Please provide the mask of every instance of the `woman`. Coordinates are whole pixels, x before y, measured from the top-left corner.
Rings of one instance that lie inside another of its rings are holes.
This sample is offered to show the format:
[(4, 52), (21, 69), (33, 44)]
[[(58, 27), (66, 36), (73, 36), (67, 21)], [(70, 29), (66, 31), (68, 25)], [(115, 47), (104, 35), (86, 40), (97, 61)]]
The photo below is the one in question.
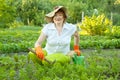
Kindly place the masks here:
[(44, 55), (43, 51), (41, 47), (42, 42), (45, 40), (47, 40), (46, 45), (44, 49), (47, 51), (48, 55), (50, 54), (57, 53), (62, 53), (66, 55), (70, 55), (68, 54), (71, 53), (70, 49), (70, 45), (72, 34), (74, 37), (74, 50), (78, 56), (80, 55), (79, 44), (79, 35), (78, 33), (75, 25), (67, 23), (66, 21), (67, 17), (67, 12), (65, 7), (61, 6), (56, 6), (58, 7), (55, 7), (53, 11), (47, 14), (46, 15), (46, 19), (48, 23), (49, 24), (46, 24), (43, 28), (39, 37), (35, 44), (35, 50), (38, 57), (42, 60), (43, 60), (45, 56)]

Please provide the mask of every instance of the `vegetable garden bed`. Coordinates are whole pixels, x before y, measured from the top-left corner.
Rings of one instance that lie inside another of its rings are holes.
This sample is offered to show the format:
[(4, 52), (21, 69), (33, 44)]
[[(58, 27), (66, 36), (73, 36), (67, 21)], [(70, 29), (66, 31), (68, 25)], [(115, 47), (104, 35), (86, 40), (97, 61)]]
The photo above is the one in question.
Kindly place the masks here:
[[(120, 53), (120, 42), (119, 38), (113, 38), (109, 36), (87, 36), (81, 35), (80, 38), (80, 43), (82, 55), (85, 55), (86, 67), (74, 64), (66, 64), (62, 65), (60, 64), (56, 64), (49, 66), (44, 66), (36, 64), (35, 64), (30, 60), (29, 59), (27, 55), (28, 51), (28, 47), (32, 48), (33, 46), (34, 48), (34, 43), (37, 39), (40, 33), (40, 28), (38, 27), (33, 27), (31, 28), (25, 27), (21, 28), (11, 29), (2, 29), (0, 32), (1, 36), (0, 34), (0, 80), (119, 80), (120, 78)], [(71, 45), (72, 47), (73, 45), (73, 39)], [(44, 47), (44, 42), (42, 46)]]
[(87, 67), (83, 67), (79, 65), (71, 64), (55, 64), (51, 66), (43, 66), (38, 64), (34, 64), (31, 60), (28, 59), (27, 54), (28, 53), (14, 53), (7, 55), (9, 54), (1, 54), (0, 61), (0, 80), (61, 80), (75, 80), (79, 79), (84, 80), (91, 80), (89, 79), (96, 80), (119, 80), (120, 78), (120, 68), (119, 70), (120, 64), (119, 66), (120, 60), (120, 50), (113, 49), (105, 50), (101, 50), (101, 52), (97, 52), (96, 50), (84, 49), (83, 51), (82, 49), (82, 54), (85, 56), (86, 66)]

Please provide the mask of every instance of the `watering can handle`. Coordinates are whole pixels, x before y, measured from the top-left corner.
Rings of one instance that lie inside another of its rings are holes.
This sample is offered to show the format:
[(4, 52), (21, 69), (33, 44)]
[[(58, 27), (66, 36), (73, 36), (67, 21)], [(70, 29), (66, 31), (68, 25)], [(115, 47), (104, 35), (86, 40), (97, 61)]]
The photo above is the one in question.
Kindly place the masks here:
[(75, 64), (76, 62), (77, 64), (77, 54), (74, 54), (73, 58), (72, 58)]

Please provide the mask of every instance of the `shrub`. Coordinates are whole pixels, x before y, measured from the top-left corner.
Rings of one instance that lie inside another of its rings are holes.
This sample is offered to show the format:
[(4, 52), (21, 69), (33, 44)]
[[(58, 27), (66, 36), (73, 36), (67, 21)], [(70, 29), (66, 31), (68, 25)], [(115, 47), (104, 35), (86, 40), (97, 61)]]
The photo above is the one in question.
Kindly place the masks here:
[(91, 35), (104, 35), (106, 30), (109, 29), (110, 29), (110, 27), (112, 23), (108, 18), (106, 18), (104, 14), (102, 14), (98, 16), (93, 15), (92, 17), (85, 16), (85, 17), (82, 23), (79, 27), (82, 27), (80, 28), (84, 30), (88, 32), (86, 33), (89, 33)]
[(16, 10), (15, 12), (16, 8), (12, 5), (11, 1), (7, 0), (9, 1), (1, 0), (0, 1), (1, 5), (0, 3), (0, 27), (5, 28), (9, 27), (9, 23), (13, 22), (15, 18), (16, 14), (15, 15)]
[(112, 32), (111, 36), (116, 38), (120, 38), (120, 26), (113, 26), (112, 28)]

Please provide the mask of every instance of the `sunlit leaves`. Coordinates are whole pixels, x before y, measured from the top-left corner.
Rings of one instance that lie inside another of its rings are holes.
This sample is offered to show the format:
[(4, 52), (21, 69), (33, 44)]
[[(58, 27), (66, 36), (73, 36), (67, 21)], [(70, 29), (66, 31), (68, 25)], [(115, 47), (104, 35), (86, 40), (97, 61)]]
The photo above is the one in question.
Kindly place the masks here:
[(110, 28), (111, 22), (108, 18), (106, 18), (104, 14), (102, 14), (97, 16), (93, 15), (92, 17), (85, 16), (84, 20), (83, 21), (81, 27), (80, 25), (81, 29), (85, 30), (91, 35), (104, 35), (104, 33), (108, 28), (109, 26)]

